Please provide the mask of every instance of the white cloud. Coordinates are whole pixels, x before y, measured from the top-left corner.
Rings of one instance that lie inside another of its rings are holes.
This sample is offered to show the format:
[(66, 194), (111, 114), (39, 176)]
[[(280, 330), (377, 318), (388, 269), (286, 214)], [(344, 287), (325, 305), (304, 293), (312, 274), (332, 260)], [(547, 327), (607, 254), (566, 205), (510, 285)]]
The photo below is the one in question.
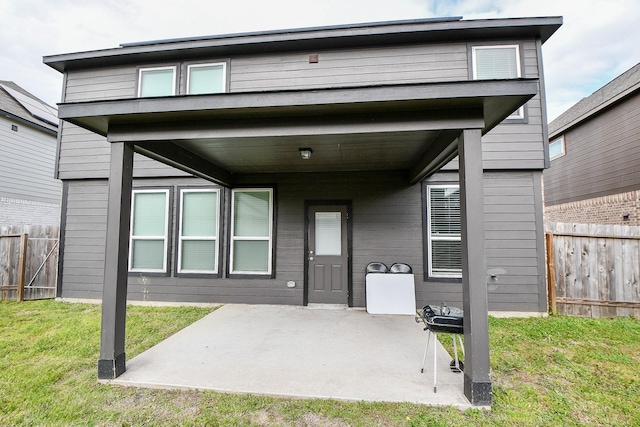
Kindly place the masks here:
[(56, 103), (60, 97), (62, 76), (41, 63), (41, 56), (116, 47), (121, 43), (172, 38), (366, 22), (427, 18), (438, 16), (462, 16), (466, 19), (503, 17), (564, 16), (565, 25), (543, 46), (544, 62), (550, 119), (640, 61), (640, 8), (635, 0), (587, 0), (581, 1), (559, 0), (516, 1), (498, 0), (273, 0), (238, 0), (234, 1), (190, 0), (160, 3), (150, 0), (62, 0), (47, 2), (40, 0), (4, 0), (0, 5), (0, 42), (3, 46), (0, 58), (0, 79), (12, 80), (49, 103)]

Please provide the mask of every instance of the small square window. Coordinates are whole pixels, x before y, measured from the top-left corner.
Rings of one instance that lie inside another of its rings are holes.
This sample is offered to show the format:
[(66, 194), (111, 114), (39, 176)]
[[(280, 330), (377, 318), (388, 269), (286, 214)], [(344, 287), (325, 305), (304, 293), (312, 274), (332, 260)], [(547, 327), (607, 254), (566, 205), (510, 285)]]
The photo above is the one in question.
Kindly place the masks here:
[(146, 68), (140, 69), (138, 95), (140, 97), (148, 97), (171, 96), (175, 95), (176, 77), (176, 67), (160, 67), (156, 68)]
[(561, 157), (565, 155), (565, 145), (564, 136), (556, 139), (549, 143), (549, 155), (551, 161), (557, 158)]
[(500, 79), (513, 79), (521, 77), (521, 68), (519, 54), (519, 45), (496, 45), (494, 46), (474, 46), (472, 49), (473, 75), (473, 80)]
[(226, 91), (226, 63), (214, 63), (212, 64), (204, 64), (188, 65), (187, 85), (187, 93), (192, 95), (195, 94), (205, 94), (222, 93)]

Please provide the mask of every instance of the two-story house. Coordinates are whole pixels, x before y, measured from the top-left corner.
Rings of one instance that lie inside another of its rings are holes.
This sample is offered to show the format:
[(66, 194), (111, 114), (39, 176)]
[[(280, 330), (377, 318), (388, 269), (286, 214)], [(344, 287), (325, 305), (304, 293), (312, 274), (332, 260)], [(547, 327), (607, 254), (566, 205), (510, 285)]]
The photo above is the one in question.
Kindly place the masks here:
[(366, 306), (365, 268), (370, 261), (410, 264), (415, 275), (415, 298), (418, 305), (443, 301), (465, 308), (465, 393), (475, 405), (490, 402), (487, 310), (537, 314), (547, 311), (541, 177), (548, 164), (542, 45), (561, 25), (560, 17), (482, 20), (466, 20), (456, 17), (237, 34), (124, 44), (117, 48), (44, 57), (45, 63), (64, 74), (63, 101), (58, 107), (63, 123), (57, 171), (64, 184), (59, 297), (103, 299), (103, 320), (99, 377), (112, 378), (125, 371), (124, 320), (127, 300), (283, 304), (340, 304), (351, 307)]
[(54, 176), (58, 128), (57, 110), (11, 81), (0, 81), (0, 154), (0, 220), (0, 226), (41, 225), (58, 225), (60, 216), (61, 183)]
[(576, 104), (549, 124), (551, 168), (544, 172), (545, 213), (547, 221), (586, 224), (640, 225), (640, 67), (639, 63)]

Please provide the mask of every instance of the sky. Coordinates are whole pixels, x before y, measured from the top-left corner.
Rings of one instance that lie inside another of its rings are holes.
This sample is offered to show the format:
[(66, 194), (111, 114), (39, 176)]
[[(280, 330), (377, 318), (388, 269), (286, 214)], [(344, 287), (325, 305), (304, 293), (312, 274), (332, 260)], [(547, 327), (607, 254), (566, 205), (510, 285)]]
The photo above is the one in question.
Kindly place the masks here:
[(457, 16), (467, 19), (562, 16), (564, 24), (543, 46), (545, 80), (549, 121), (553, 119), (584, 97), (589, 95), (640, 61), (640, 1), (636, 0), (283, 0), (182, 0), (174, 2), (149, 0), (0, 0), (0, 80), (11, 80), (53, 106), (61, 100), (62, 75), (42, 63), (43, 56), (119, 47), (121, 43), (199, 36), (370, 22)]

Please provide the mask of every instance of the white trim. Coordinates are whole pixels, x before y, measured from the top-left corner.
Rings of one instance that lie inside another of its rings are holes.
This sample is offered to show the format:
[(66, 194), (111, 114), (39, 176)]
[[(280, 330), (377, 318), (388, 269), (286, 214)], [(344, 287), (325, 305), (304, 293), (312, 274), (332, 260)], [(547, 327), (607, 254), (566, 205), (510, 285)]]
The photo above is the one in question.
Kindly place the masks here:
[(141, 98), (142, 82), (142, 76), (145, 71), (154, 71), (170, 69), (173, 71), (172, 87), (172, 91), (171, 96), (175, 96), (176, 94), (177, 66), (165, 66), (163, 67), (154, 67), (140, 68), (138, 72), (138, 91), (137, 96)]
[[(561, 135), (561, 136), (549, 142), (549, 156), (550, 160), (554, 160), (563, 156), (566, 154), (566, 148), (564, 135)], [(551, 154), (551, 146), (556, 143), (560, 143), (561, 149), (561, 150), (560, 154), (553, 156)]]
[(432, 241), (461, 241), (461, 236), (431, 236), (431, 190), (435, 188), (454, 188), (459, 190), (459, 185), (449, 184), (440, 184), (438, 185), (427, 185), (427, 196), (426, 194), (427, 202), (426, 212), (427, 220), (427, 241), (428, 249), (427, 247), (428, 259), (428, 277), (439, 278), (462, 278), (462, 270), (440, 271), (436, 273), (433, 272), (432, 261), (433, 252), (432, 247)]
[[(231, 212), (230, 221), (231, 225), (230, 238), (230, 245), (229, 268), (230, 274), (265, 275), (270, 275), (272, 271), (273, 235), (273, 208), (274, 204), (272, 188), (244, 188), (232, 190), (231, 201)], [(235, 237), (235, 194), (243, 192), (269, 192), (269, 227), (268, 236), (249, 236)], [(267, 271), (249, 271), (235, 270), (234, 265), (234, 249), (236, 241), (268, 241), (268, 246)]]
[[(165, 273), (167, 272), (168, 245), (169, 203), (169, 189), (133, 189), (132, 194), (131, 206), (130, 225), (128, 272), (134, 272)], [(165, 213), (164, 236), (143, 236), (135, 237), (135, 240), (163, 240), (163, 265), (162, 269), (149, 269), (133, 268), (133, 244), (134, 240), (133, 231), (133, 224), (135, 213), (135, 206), (136, 194), (141, 194), (144, 193), (165, 193)]]
[[(219, 247), (220, 223), (220, 193), (219, 189), (199, 189), (185, 188), (179, 190), (179, 215), (180, 221), (178, 225), (178, 240), (177, 244), (178, 248), (177, 273), (184, 274), (218, 274)], [(216, 236), (190, 236), (186, 238), (182, 235), (182, 231), (184, 216), (184, 193), (216, 193), (216, 222), (215, 226)], [(191, 241), (211, 241), (215, 242), (214, 270), (184, 270), (182, 267), (182, 243), (184, 240)]]
[(193, 64), (187, 65), (187, 75), (186, 94), (190, 96), (190, 83), (191, 69), (196, 68), (216, 66), (222, 66), (222, 73), (221, 92), (212, 92), (215, 93), (226, 93), (226, 87), (227, 69), (226, 71), (227, 63), (225, 62), (215, 62), (213, 63), (209, 63)]

